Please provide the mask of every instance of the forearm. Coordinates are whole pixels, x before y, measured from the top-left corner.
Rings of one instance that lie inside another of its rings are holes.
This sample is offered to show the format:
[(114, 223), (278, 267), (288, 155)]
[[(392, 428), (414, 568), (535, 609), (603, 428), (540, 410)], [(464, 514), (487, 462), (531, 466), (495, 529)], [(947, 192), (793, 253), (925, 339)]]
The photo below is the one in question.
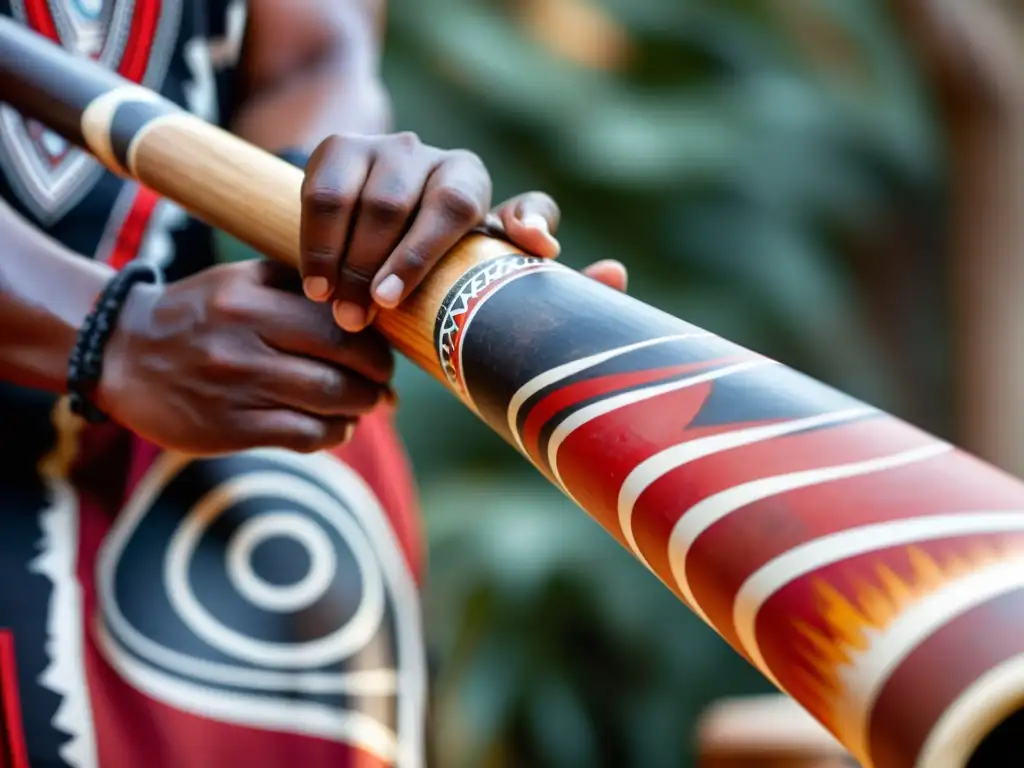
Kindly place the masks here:
[(77, 331), (112, 272), (110, 268), (77, 256), (36, 231), (0, 202), (0, 314), (0, 380), (57, 393), (65, 392), (68, 359), (74, 345)]
[(267, 3), (263, 19), (257, 17), (247, 37), (242, 67), (243, 95), (232, 128), (237, 135), (269, 150), (300, 148), (310, 152), (328, 135), (340, 133), (377, 134), (388, 132), (391, 124), (391, 104), (380, 74), (380, 54), (376, 28), (379, 21), (359, 3), (347, 5), (338, 1), (339, 10), (331, 14), (330, 24), (324, 21), (317, 32), (306, 29), (293, 32), (303, 36), (303, 46), (285, 46), (273, 36), (276, 7)]

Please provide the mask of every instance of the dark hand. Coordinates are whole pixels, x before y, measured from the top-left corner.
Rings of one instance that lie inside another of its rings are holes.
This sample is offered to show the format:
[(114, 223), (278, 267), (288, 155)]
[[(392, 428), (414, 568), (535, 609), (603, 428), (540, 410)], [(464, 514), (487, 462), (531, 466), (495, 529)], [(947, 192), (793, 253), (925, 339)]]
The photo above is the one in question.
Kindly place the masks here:
[(327, 306), (314, 304), (287, 288), (295, 273), (269, 262), (250, 261), (213, 268), (166, 287), (139, 285), (132, 291), (106, 351), (97, 404), (116, 421), (162, 447), (195, 454), (219, 454), (253, 447), (276, 446), (303, 452), (320, 450), (346, 441), (358, 417), (374, 408), (386, 394), (394, 363), (387, 344), (373, 331), (352, 335), (337, 328)]
[[(479, 157), (464, 150), (444, 151), (421, 143), (413, 133), (381, 136), (330, 136), (314, 151), (307, 166), (303, 194), (301, 274), (306, 295), (317, 302), (331, 301), (338, 325), (355, 332), (372, 321), (376, 306), (395, 307), (408, 296), (447, 252), (470, 231), (484, 222), (491, 207), (492, 182)], [(560, 249), (553, 235), (560, 215), (553, 199), (541, 193), (527, 193), (500, 206), (492, 213), (519, 247), (543, 257), (554, 258)], [(624, 287), (624, 272), (620, 266), (602, 264), (591, 274), (599, 279), (609, 278), (615, 287)]]

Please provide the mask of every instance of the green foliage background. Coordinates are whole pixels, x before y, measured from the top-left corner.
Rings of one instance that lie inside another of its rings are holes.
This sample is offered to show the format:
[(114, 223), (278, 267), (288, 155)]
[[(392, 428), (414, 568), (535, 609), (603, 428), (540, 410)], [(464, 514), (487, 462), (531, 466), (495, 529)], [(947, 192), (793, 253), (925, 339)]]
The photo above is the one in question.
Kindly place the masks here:
[[(602, 71), (575, 65), (533, 42), (515, 15), (517, 3), (492, 0), (392, 0), (385, 75), (395, 102), (398, 128), (416, 130), (427, 143), (473, 148), (489, 163), (498, 199), (533, 187), (549, 191), (562, 203), (564, 260), (575, 267), (610, 256), (628, 263), (635, 296), (885, 407), (899, 408), (898, 396), (852, 283), (857, 264), (846, 244), (867, 240), (899, 211), (932, 205), (941, 171), (935, 132), (920, 89), (882, 0), (605, 0), (602, 6), (628, 34), (633, 57), (623, 71)], [(710, 700), (769, 687), (608, 537), (427, 377), (406, 365), (399, 372), (400, 421), (423, 491), (432, 560), (427, 602), (430, 641), (439, 663), (435, 691), (436, 764), (450, 768), (500, 766), (682, 766), (690, 764), (694, 720)]]

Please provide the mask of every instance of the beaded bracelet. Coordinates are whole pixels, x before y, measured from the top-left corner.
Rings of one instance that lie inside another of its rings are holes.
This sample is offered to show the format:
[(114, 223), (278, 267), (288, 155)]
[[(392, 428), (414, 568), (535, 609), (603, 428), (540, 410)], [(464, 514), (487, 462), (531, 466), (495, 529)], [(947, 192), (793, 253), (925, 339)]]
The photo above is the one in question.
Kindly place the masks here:
[(143, 263), (130, 263), (114, 276), (106, 285), (79, 330), (68, 364), (67, 392), (71, 411), (92, 424), (106, 421), (106, 415), (93, 403), (92, 398), (102, 376), (104, 350), (116, 326), (117, 321), (131, 289), (140, 282), (159, 283), (162, 276), (158, 267)]

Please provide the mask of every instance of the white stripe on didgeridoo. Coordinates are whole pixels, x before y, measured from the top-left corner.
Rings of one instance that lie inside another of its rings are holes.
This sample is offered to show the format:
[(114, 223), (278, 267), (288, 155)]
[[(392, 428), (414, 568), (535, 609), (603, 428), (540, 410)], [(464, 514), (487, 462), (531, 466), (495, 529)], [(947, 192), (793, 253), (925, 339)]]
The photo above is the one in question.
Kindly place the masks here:
[(532, 378), (519, 389), (510, 401), (507, 412), (509, 430), (516, 442), (517, 447), (526, 456), (526, 452), (517, 425), (519, 413), (523, 405), (532, 397), (543, 389), (572, 376), (601, 364), (609, 360), (637, 350), (665, 343), (693, 338), (710, 337), (710, 333), (700, 332), (659, 337), (627, 345), (568, 362), (548, 370)]
[(882, 522), (836, 532), (805, 543), (773, 559), (749, 576), (738, 591), (734, 601), (733, 620), (740, 646), (748, 655), (752, 663), (775, 680), (756, 642), (756, 624), (759, 612), (772, 596), (789, 584), (814, 572), (839, 562), (875, 551), (964, 535), (1024, 531), (1024, 512), (1009, 511), (1005, 512), (974, 512), (932, 515)]
[[(908, 608), (889, 625), (880, 631), (865, 631), (868, 647), (866, 651), (855, 654), (850, 663), (840, 671), (844, 689), (835, 704), (837, 712), (836, 721), (842, 730), (838, 736), (862, 762), (868, 764), (870, 714), (885, 684), (900, 665), (915, 648), (946, 625), (970, 610), (1000, 596), (1024, 587), (1024, 557), (1017, 553), (1006, 559), (950, 581)], [(956, 660), (936, 659), (936, 673), (941, 675), (942, 665)]]
[(984, 738), (1006, 718), (1024, 706), (1021, 693), (1024, 689), (1024, 654), (1018, 654), (1007, 659), (988, 671), (966, 689), (940, 717), (929, 734), (917, 758), (916, 768), (963, 768)]
[(871, 474), (920, 462), (952, 450), (949, 444), (936, 441), (921, 447), (878, 458), (759, 479), (723, 491), (707, 498), (690, 508), (676, 523), (670, 535), (668, 545), (669, 559), (673, 577), (685, 600), (699, 617), (707, 622), (707, 615), (697, 603), (686, 575), (687, 556), (700, 536), (715, 524), (748, 505), (787, 492), (845, 479)]
[(637, 465), (627, 477), (620, 489), (617, 505), (620, 528), (628, 545), (638, 559), (646, 565), (646, 561), (635, 539), (632, 523), (634, 507), (641, 496), (648, 488), (665, 475), (694, 461), (730, 450), (802, 431), (850, 421), (879, 411), (870, 407), (860, 407), (784, 422), (736, 430), (674, 445), (654, 455)]
[[(555, 480), (564, 488), (557, 464), (558, 452), (561, 445), (579, 428), (594, 420), (618, 410), (653, 398), (762, 366), (780, 364), (764, 357), (704, 372), (694, 376), (626, 392), (598, 401), (571, 414), (554, 429), (548, 444), (548, 461)], [(670, 414), (666, 414), (666, 418), (670, 418)]]

